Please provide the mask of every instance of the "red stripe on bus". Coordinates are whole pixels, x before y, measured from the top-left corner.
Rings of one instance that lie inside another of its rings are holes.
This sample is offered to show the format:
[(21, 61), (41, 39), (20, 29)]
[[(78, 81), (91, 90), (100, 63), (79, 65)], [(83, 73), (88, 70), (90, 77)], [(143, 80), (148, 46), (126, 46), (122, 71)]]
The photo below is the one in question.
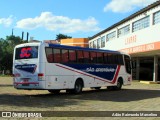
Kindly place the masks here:
[(112, 82), (113, 85), (116, 81), (120, 70), (120, 65), (118, 65), (117, 72), (116, 70), (115, 76)]
[(14, 84), (39, 84), (39, 82), (14, 82)]
[[(116, 82), (120, 69), (120, 65), (117, 66), (119, 67), (117, 67), (115, 75), (112, 81), (108, 81), (107, 79), (105, 79), (94, 77), (91, 75), (86, 74), (72, 69), (62, 66), (58, 64), (55, 65), (57, 66), (68, 70), (79, 73), (83, 75), (89, 76), (90, 77), (95, 78), (102, 81), (110, 83), (114, 84)], [(106, 81), (106, 80), (107, 80), (107, 81)]]

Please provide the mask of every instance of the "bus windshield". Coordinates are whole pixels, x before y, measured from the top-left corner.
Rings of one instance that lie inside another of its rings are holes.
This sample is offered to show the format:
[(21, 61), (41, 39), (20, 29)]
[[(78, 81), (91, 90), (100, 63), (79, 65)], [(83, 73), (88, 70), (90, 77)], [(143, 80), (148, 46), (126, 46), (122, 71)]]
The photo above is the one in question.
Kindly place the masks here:
[(29, 59), (38, 58), (38, 46), (26, 46), (28, 47), (24, 47), (16, 48), (15, 55), (15, 60), (22, 59)]
[(126, 66), (125, 64), (126, 70), (126, 72), (130, 74), (131, 74), (131, 65), (130, 61), (131, 61), (129, 56), (125, 55), (124, 57), (125, 61)]

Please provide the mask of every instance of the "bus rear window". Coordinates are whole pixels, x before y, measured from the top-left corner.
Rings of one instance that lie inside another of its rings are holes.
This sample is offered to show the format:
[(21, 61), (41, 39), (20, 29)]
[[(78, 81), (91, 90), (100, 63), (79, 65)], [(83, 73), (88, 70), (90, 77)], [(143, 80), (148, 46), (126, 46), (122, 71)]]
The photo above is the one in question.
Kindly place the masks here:
[(38, 46), (26, 46), (28, 47), (24, 47), (16, 48), (15, 55), (15, 59), (29, 59), (38, 58)]

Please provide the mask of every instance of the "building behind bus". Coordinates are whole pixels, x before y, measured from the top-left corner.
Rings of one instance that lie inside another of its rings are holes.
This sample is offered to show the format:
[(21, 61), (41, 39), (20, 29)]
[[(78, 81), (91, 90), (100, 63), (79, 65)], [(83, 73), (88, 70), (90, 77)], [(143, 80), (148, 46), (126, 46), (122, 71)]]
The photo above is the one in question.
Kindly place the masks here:
[(160, 32), (160, 1), (158, 0), (158, 1), (144, 8), (115, 24), (96, 34), (92, 37), (91, 38), (89, 42), (89, 47), (91, 48), (104, 49), (108, 49), (122, 51), (130, 54), (132, 58), (135, 62), (136, 68), (132, 70), (133, 74), (133, 79), (150, 81), (157, 82), (160, 80), (160, 36), (159, 38)]

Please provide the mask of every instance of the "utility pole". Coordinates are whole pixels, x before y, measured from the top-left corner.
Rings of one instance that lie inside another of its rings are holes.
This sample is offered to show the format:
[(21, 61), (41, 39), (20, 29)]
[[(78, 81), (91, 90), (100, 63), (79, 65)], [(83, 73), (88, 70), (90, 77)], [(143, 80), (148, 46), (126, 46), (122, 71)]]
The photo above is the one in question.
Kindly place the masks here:
[(14, 29), (12, 27), (12, 37), (13, 35), (13, 31)]
[(28, 44), (29, 33), (27, 31), (27, 42)]
[(24, 37), (24, 32), (22, 30), (22, 41)]

